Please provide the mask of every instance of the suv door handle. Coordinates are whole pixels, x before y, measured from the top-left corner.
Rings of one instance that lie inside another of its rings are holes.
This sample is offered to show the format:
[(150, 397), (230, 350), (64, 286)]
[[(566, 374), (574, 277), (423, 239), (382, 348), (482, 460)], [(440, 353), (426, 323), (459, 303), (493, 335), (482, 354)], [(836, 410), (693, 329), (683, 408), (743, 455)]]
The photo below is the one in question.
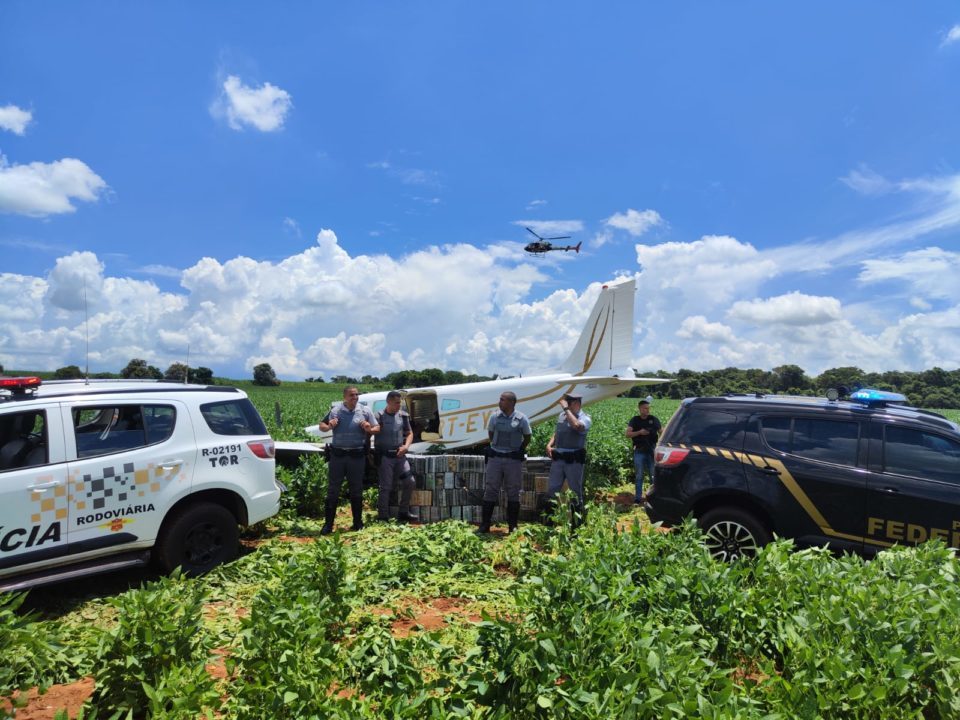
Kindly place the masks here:
[(31, 491), (41, 491), (53, 488), (58, 486), (62, 484), (61, 481), (55, 480), (51, 481), (27, 486), (27, 489)]
[(879, 488), (880, 491), (887, 494), (895, 494), (899, 493), (899, 489), (895, 487), (888, 486), (886, 487)]
[(164, 470), (171, 470), (182, 465), (184, 461), (181, 459), (169, 459), (160, 462), (159, 467)]
[(766, 474), (775, 475), (780, 476), (780, 470), (774, 467), (770, 466), (766, 466), (760, 469), (760, 471)]

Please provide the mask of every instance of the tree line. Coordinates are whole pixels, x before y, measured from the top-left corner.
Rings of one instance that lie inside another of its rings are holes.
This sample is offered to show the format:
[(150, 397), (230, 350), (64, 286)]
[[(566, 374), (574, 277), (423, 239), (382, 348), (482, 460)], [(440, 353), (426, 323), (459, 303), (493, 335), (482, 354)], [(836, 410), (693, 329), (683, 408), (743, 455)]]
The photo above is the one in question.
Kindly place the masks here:
[[(661, 370), (639, 373), (638, 377), (661, 377), (671, 381), (658, 386), (634, 386), (626, 397), (680, 398), (741, 393), (824, 395), (828, 389), (866, 387), (903, 393), (913, 406), (929, 408), (960, 408), (960, 370), (947, 370), (937, 367), (922, 371), (903, 371), (867, 372), (854, 366), (832, 368), (811, 377), (798, 365), (786, 364), (767, 370), (756, 368), (745, 369), (732, 367), (705, 371), (686, 369), (670, 372)], [(382, 377), (337, 375), (330, 378), (330, 383), (397, 388), (412, 388), (486, 381), (496, 378), (436, 368), (427, 368), (422, 370), (401, 370)], [(212, 369), (204, 367), (192, 368), (183, 363), (172, 363), (165, 372), (141, 359), (132, 359), (119, 373), (120, 378), (137, 378), (208, 384), (215, 383)], [(279, 386), (280, 382), (269, 363), (262, 363), (253, 368), (253, 384), (265, 386)], [(53, 374), (54, 379), (83, 378), (83, 371), (75, 364), (57, 369)], [(91, 378), (116, 378), (116, 373), (95, 373)], [(322, 377), (311, 378), (307, 382), (325, 382)]]
[(704, 371), (681, 369), (676, 372), (658, 371), (638, 374), (643, 377), (668, 377), (673, 379), (671, 383), (660, 386), (637, 386), (630, 391), (629, 396), (636, 397), (652, 394), (656, 397), (678, 399), (689, 397), (742, 393), (813, 395), (824, 395), (828, 389), (841, 387), (851, 390), (864, 387), (903, 393), (912, 406), (928, 408), (960, 408), (960, 369), (950, 371), (937, 367), (918, 372), (902, 371), (868, 372), (854, 366), (832, 368), (812, 377), (796, 364), (777, 366), (771, 370), (733, 368)]

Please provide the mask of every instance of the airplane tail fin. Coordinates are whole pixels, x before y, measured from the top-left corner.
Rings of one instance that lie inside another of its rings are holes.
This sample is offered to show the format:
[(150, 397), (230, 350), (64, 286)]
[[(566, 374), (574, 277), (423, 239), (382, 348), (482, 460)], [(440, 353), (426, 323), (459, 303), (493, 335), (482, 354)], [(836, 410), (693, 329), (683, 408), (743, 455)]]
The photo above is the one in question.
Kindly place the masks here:
[(589, 317), (580, 337), (571, 354), (561, 366), (562, 370), (578, 375), (591, 374), (608, 374), (626, 371), (631, 359), (633, 331), (635, 280), (630, 279), (604, 286)]
[(578, 242), (576, 246), (573, 248), (578, 255), (582, 244), (582, 240), (581, 242)]

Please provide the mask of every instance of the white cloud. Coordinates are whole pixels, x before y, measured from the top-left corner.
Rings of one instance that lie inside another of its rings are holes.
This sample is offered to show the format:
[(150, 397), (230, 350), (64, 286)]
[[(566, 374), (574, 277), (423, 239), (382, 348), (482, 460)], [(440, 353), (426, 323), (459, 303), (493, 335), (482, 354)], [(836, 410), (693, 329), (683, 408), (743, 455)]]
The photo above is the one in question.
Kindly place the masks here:
[(866, 166), (862, 166), (858, 169), (853, 170), (846, 176), (841, 178), (842, 182), (857, 192), (866, 195), (882, 195), (896, 190), (896, 185)]
[(638, 237), (644, 234), (651, 228), (663, 224), (663, 219), (657, 212), (651, 209), (640, 211), (629, 209), (624, 213), (616, 213), (604, 221), (606, 225), (613, 228), (625, 230), (633, 237)]
[(894, 257), (863, 261), (863, 269), (857, 278), (864, 284), (886, 281), (895, 281), (904, 284), (918, 297), (960, 300), (960, 253), (947, 251), (937, 247), (930, 247), (912, 251)]
[(733, 304), (727, 314), (731, 318), (745, 322), (766, 325), (772, 324), (798, 326), (817, 325), (833, 322), (841, 318), (841, 302), (834, 297), (812, 296), (797, 292), (792, 292), (787, 294), (769, 298), (738, 301)]
[(960, 40), (960, 24), (956, 24), (945, 34), (940, 47), (944, 47), (954, 43)]
[(686, 317), (676, 333), (678, 337), (696, 340), (704, 340), (725, 345), (732, 345), (736, 343), (737, 339), (731, 327), (718, 322), (710, 322), (702, 315)]
[(230, 127), (235, 130), (241, 130), (248, 126), (264, 132), (281, 131), (287, 115), (292, 107), (292, 98), (288, 92), (267, 82), (258, 88), (244, 85), (238, 76), (231, 75), (223, 82), (221, 95), (210, 109), (215, 117), (225, 116)]
[(77, 200), (89, 202), (96, 201), (101, 193), (107, 186), (106, 182), (80, 160), (68, 158), (50, 163), (35, 162), (25, 165), (9, 165), (0, 155), (0, 213), (11, 213), (35, 217), (74, 212), (76, 208), (70, 200)]
[(296, 220), (286, 216), (283, 220), (283, 226), (285, 230), (286, 230), (298, 238), (300, 238), (302, 235), (300, 227)]
[(24, 135), (27, 125), (32, 121), (32, 113), (11, 104), (0, 107), (0, 129), (6, 130), (20, 136)]
[(536, 199), (531, 201), (526, 205), (525, 209), (529, 211), (548, 204), (547, 200), (540, 199)]

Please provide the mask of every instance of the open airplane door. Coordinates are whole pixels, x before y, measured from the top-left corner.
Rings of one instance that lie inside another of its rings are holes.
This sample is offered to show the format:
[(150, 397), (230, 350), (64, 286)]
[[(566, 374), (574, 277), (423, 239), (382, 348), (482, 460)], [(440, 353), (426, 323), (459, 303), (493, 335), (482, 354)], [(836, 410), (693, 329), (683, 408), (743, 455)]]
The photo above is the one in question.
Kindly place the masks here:
[(414, 442), (436, 442), (441, 440), (442, 436), (437, 394), (435, 390), (412, 390), (405, 393), (406, 408), (409, 413), (414, 434)]

